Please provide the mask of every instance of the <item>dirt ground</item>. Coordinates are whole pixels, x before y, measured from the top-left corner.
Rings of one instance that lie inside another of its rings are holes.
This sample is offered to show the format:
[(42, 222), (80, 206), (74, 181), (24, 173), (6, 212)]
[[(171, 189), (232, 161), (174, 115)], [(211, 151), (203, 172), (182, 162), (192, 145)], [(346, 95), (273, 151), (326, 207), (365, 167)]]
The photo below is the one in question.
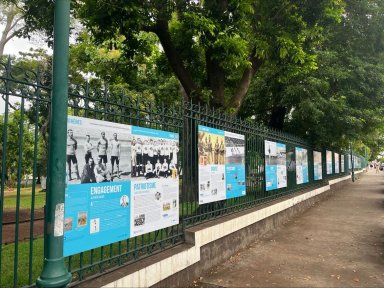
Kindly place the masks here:
[[(7, 244), (15, 242), (16, 214), (14, 209), (4, 209), (3, 217), (2, 234), (2, 243)], [(30, 213), (30, 209), (20, 209), (19, 214), (18, 241), (22, 241), (30, 238), (30, 221), (31, 217)], [(41, 209), (36, 209), (34, 214), (33, 237), (35, 238), (43, 235), (44, 227), (44, 213), (43, 208), (39, 208)]]
[(318, 204), (303, 214), (293, 219), (277, 231), (266, 236), (251, 245), (246, 249), (233, 256), (221, 265), (212, 269), (191, 284), (191, 287), (358, 287), (384, 287), (384, 178), (384, 172), (377, 174), (371, 171), (353, 184), (349, 184), (341, 191), (327, 200)]

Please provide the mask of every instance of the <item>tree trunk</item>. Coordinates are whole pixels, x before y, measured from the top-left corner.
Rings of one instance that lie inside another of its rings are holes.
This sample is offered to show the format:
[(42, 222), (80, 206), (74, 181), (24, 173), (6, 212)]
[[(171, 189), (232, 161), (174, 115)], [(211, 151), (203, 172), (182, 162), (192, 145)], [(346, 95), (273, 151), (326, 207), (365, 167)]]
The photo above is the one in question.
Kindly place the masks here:
[(19, 7), (18, 9), (15, 5), (11, 5), (7, 7), (2, 7), (6, 11), (4, 12), (6, 19), (5, 26), (0, 39), (0, 57), (2, 57), (4, 53), (4, 49), (7, 42), (17, 35), (18, 29), (17, 31), (16, 27), (18, 23), (22, 18), (22, 16), (18, 17), (19, 18), (15, 17), (20, 13)]
[(278, 106), (276, 106), (272, 108), (272, 112), (271, 117), (269, 122), (269, 126), (277, 129), (282, 130), (284, 125), (284, 121), (287, 109), (285, 108), (287, 107)]
[(212, 58), (212, 53), (211, 49), (207, 48), (205, 55), (206, 59), (206, 64), (208, 80), (212, 93), (213, 98), (211, 102), (211, 106), (215, 108), (221, 108), (225, 106), (224, 88), (225, 82), (225, 77), (224, 72), (222, 68), (217, 61)]
[(0, 41), (0, 57), (2, 57), (4, 53), (4, 49), (6, 44), (10, 39), (9, 40), (8, 35), (11, 30), (13, 19), (12, 14), (11, 16), (8, 12), (6, 15), (7, 19), (6, 24), (2, 33)]
[(37, 172), (37, 177), (36, 184), (41, 184), (41, 177), (39, 169)]
[(236, 114), (237, 114), (244, 100), (247, 93), (252, 80), (255, 74), (259, 69), (263, 63), (263, 60), (255, 57), (252, 57), (252, 66), (244, 71), (243, 75), (236, 89), (234, 94), (227, 104), (227, 109), (229, 109), (231, 113)]
[(158, 20), (157, 24), (151, 29), (159, 38), (161, 44), (172, 68), (174, 72), (178, 78), (186, 93), (189, 97), (193, 101), (197, 103), (202, 101), (200, 91), (194, 82), (191, 75), (188, 70), (184, 67), (182, 58), (179, 52), (177, 51), (172, 42), (168, 27), (168, 22), (165, 20)]

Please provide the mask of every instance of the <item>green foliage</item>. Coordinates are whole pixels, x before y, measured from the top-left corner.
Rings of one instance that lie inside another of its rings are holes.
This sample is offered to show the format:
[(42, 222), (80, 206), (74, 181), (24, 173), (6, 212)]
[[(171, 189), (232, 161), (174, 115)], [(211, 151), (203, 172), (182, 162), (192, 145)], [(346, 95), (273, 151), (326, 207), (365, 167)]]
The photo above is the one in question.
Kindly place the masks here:
[[(32, 49), (26, 53), (20, 53), (20, 56), (12, 60), (13, 65), (12, 76), (16, 79), (21, 79), (36, 83), (38, 79), (42, 85), (50, 87), (52, 81), (51, 77), (52, 63), (52, 57), (46, 53), (44, 49)], [(48, 119), (49, 111), (49, 106), (46, 102), (40, 101), (38, 103), (27, 98), (25, 100), (25, 116), (32, 130), (33, 138), (35, 135), (35, 125), (38, 129), (37, 140), (37, 170), (36, 172), (38, 177), (46, 175), (48, 146), (48, 137), (49, 123)], [(50, 90), (40, 89), (39, 92), (39, 99), (44, 100), (49, 100), (50, 96)], [(17, 81), (11, 84), (13, 90), (25, 91), (25, 86)], [(34, 149), (33, 146), (28, 149)], [(29, 91), (32, 93), (36, 91)], [(27, 74), (24, 73), (28, 70)]]
[[(144, 80), (134, 71), (140, 67), (142, 56), (152, 58), (154, 50), (158, 56), (166, 57), (173, 72), (182, 85), (187, 96), (192, 99), (237, 112), (245, 98), (249, 85), (248, 75), (254, 75), (261, 66), (254, 63), (258, 58), (260, 63), (281, 62), (289, 66), (287, 77), (298, 75), (302, 69), (307, 70), (316, 69), (316, 57), (311, 45), (322, 40), (323, 24), (340, 21), (344, 3), (340, 0), (254, 1), (249, 0), (181, 1), (175, 0), (142, 2), (144, 1), (122, 1), (78, 0), (72, 2), (73, 16), (80, 21), (92, 36), (80, 34), (77, 52), (72, 50), (72, 55), (77, 54), (73, 59), (81, 59), (89, 63), (83, 67), (109, 82), (120, 82), (119, 78), (130, 84), (133, 79)], [(26, 17), (27, 27), (25, 33), (41, 29), (51, 36), (51, 25), (47, 25), (53, 17), (42, 17), (41, 12), (47, 12), (53, 6), (41, 0), (28, 0), (25, 4), (28, 12)], [(157, 73), (149, 73), (162, 82), (168, 78), (173, 79), (170, 73), (164, 77)], [(154, 43), (153, 35), (144, 32), (152, 32), (158, 37)], [(36, 7), (46, 7), (37, 14)], [(98, 45), (97, 47), (89, 47), (88, 42)], [(139, 91), (134, 84), (129, 87)], [(161, 43), (162, 49), (158, 50)]]
[[(351, 142), (369, 145), (371, 137), (376, 138), (378, 129), (383, 126), (382, 109), (384, 90), (383, 40), (384, 34), (381, 28), (384, 23), (383, 4), (379, 1), (345, 1), (345, 12), (339, 20), (340, 24), (332, 22), (325, 22), (321, 41), (312, 43), (312, 48), (315, 66), (297, 71), (289, 67), (291, 64), (280, 61), (276, 64), (265, 65), (262, 71), (252, 84), (250, 96), (242, 112), (243, 116), (255, 115), (256, 121), (261, 121), (267, 124), (271, 124), (272, 120), (281, 117), (280, 128), (299, 136), (304, 137), (319, 145), (334, 147), (342, 147), (347, 148)], [(329, 2), (331, 8), (324, 9), (324, 13), (334, 18), (333, 10), (334, 4), (343, 9), (339, 0), (333, 3)], [(275, 111), (283, 111), (280, 115)]]
[[(80, 81), (90, 77), (92, 85), (102, 86), (107, 82), (112, 92), (168, 105), (182, 100), (181, 86), (188, 97), (237, 114), (245, 98), (239, 116), (251, 117), (270, 126), (282, 129), (306, 138), (320, 145), (347, 147), (351, 140), (369, 142), (370, 137), (377, 137), (378, 129), (382, 126), (381, 113), (383, 89), (383, 4), (379, 1), (326, 0), (268, 1), (261, 0), (197, 1), (114, 1), (78, 0), (72, 2), (72, 16), (82, 23), (84, 30), (79, 33), (77, 43), (71, 47), (71, 75), (73, 80)], [(42, 13), (52, 10), (52, 5), (40, 0), (29, 0), (25, 2), (27, 12), (25, 33), (41, 28), (50, 36), (52, 17), (41, 17)], [(249, 92), (245, 76), (247, 72), (254, 76)], [(46, 7), (37, 13), (36, 7)], [(255, 59), (259, 59), (259, 65), (255, 65)]]
[[(21, 165), (21, 173), (20, 178), (22, 179), (26, 176), (32, 174), (33, 156), (33, 146), (34, 140), (33, 133), (33, 129), (25, 115), (23, 117), (20, 108), (20, 104), (16, 102), (15, 106), (19, 109), (9, 113), (7, 125), (7, 140), (5, 146), (6, 150), (3, 150), (3, 145), (0, 146), (0, 156), (6, 151), (7, 162), (7, 169), (6, 173), (7, 177), (7, 185), (12, 187), (16, 185), (18, 172), (18, 166)], [(0, 139), (4, 139), (4, 115), (0, 115)], [(20, 149), (22, 149), (22, 153), (20, 156)]]
[(87, 80), (91, 82), (93, 87), (106, 83), (109, 87), (111, 95), (125, 95), (125, 97), (136, 99), (140, 97), (151, 102), (163, 103), (167, 105), (175, 104), (180, 98), (179, 85), (177, 80), (169, 71), (168, 63), (164, 61), (163, 57), (157, 44), (156, 36), (152, 33), (143, 32), (138, 35), (141, 42), (145, 42), (147, 47), (151, 47), (144, 53), (135, 55), (133, 58), (127, 58), (124, 52), (126, 48), (124, 35), (112, 42), (108, 41), (95, 46), (91, 36), (85, 31), (80, 32), (77, 43), (70, 46), (70, 67), (72, 82), (77, 83), (81, 83)]

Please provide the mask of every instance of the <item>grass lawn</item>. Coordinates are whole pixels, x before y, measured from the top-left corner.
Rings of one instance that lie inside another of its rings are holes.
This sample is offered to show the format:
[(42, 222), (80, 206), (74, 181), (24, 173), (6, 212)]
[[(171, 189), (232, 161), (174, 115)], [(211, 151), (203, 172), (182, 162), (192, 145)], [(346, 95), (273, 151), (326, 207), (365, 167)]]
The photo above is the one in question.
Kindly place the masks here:
[[(15, 244), (11, 244), (7, 245), (2, 245), (2, 256), (1, 279), (0, 287), (13, 287), (14, 281), (14, 268), (15, 248)], [(29, 284), (29, 253), (30, 245), (29, 241), (24, 241), (18, 243), (18, 252), (17, 275), (17, 282), (16, 286), (19, 287), (25, 286)], [(42, 271), (43, 265), (43, 238), (33, 240), (32, 275), (32, 284), (33, 284)]]
[[(30, 187), (20, 188), (20, 208), (25, 209), (29, 209), (31, 208), (32, 198), (32, 188)], [(4, 208), (16, 208), (17, 194), (17, 189), (15, 188), (9, 188), (11, 189), (6, 189), (4, 195)], [(37, 185), (35, 191), (35, 208), (40, 208), (44, 206), (45, 204), (45, 200), (46, 194), (43, 190), (42, 192), (40, 185)]]
[[(17, 188), (5, 188), (5, 196), (14, 196), (14, 198), (17, 194)], [(24, 187), (20, 188), (20, 195), (31, 195), (32, 193), (32, 187)], [(41, 192), (42, 190), (40, 185), (36, 185), (35, 192), (37, 194)]]
[[(24, 195), (20, 197), (20, 208), (25, 209), (23, 208), (30, 209), (31, 207), (32, 199), (31, 195)], [(35, 196), (35, 208), (40, 208), (44, 206), (45, 204), (46, 197), (45, 193), (38, 192)], [(4, 208), (16, 208), (16, 204), (17, 198), (14, 196), (5, 196), (4, 199)]]

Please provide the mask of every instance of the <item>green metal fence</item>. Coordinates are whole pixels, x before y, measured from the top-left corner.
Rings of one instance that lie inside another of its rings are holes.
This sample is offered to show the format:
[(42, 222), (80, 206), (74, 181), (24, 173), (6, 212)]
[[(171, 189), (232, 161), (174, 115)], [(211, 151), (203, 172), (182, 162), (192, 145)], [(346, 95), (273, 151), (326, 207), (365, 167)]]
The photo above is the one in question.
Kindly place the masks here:
[[(176, 107), (156, 106), (150, 102), (119, 93), (112, 93), (107, 86), (95, 88), (86, 83), (82, 85), (71, 84), (69, 90), (69, 114), (103, 120), (146, 127), (180, 133), (180, 146), (179, 167), (181, 167), (180, 186), (180, 224), (81, 253), (66, 258), (66, 264), (73, 277), (73, 284), (133, 262), (184, 242), (184, 229), (193, 225), (258, 205), (311, 186), (323, 185), (325, 180), (348, 174), (350, 169), (348, 154), (342, 151), (335, 151), (344, 156), (344, 172), (326, 174), (326, 149), (314, 150), (322, 152), (323, 180), (315, 181), (313, 170), (313, 146), (298, 137), (241, 120), (205, 106), (196, 105), (192, 103), (183, 103)], [(44, 208), (46, 196), (43, 185), (47, 169), (47, 156), (51, 84), (51, 75), (40, 70), (33, 71), (15, 66), (10, 61), (0, 64), (0, 133), (1, 181), (0, 220), (2, 228), (0, 232), (0, 287), (14, 287), (33, 286), (42, 269), (44, 240), (43, 236)], [(198, 203), (198, 161), (197, 128), (199, 124), (245, 135), (246, 143), (246, 196), (200, 205)], [(271, 191), (265, 190), (265, 165), (264, 146), (265, 140), (280, 142), (287, 145), (287, 164), (295, 162), (295, 147), (301, 147), (308, 150), (309, 183), (297, 185), (294, 165), (287, 173), (287, 187)], [(361, 162), (361, 168), (367, 164), (363, 158), (358, 156)], [(27, 178), (30, 184), (25, 185)]]

